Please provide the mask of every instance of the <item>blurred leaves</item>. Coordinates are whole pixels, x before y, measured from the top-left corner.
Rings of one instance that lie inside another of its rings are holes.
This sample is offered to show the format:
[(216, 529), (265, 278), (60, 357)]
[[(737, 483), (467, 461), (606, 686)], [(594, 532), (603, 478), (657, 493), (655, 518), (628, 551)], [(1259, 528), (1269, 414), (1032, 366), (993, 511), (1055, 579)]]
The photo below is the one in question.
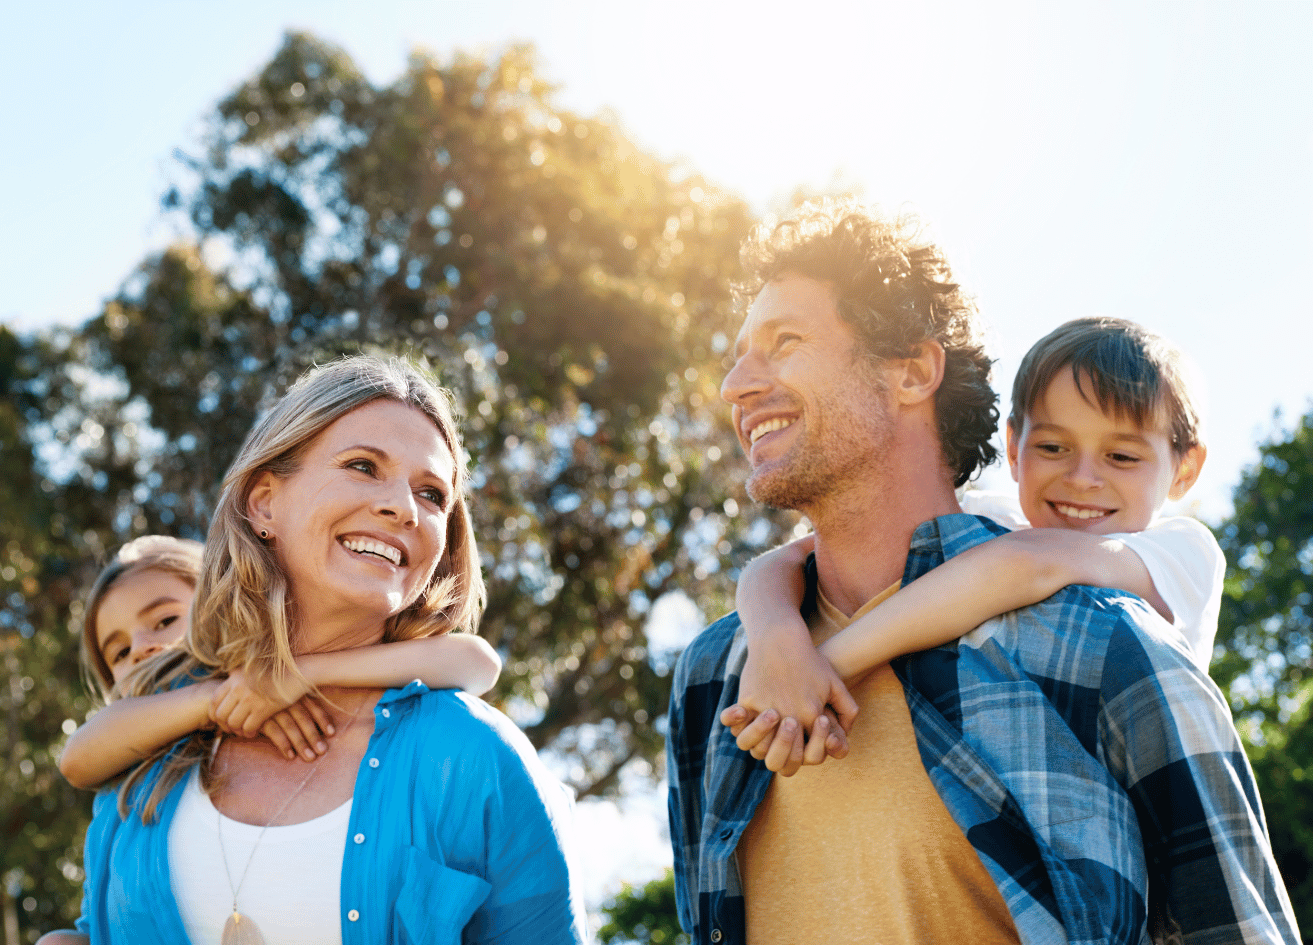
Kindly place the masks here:
[(1234, 494), (1234, 516), (1216, 531), (1228, 562), (1218, 638), (1225, 651), (1213, 664), (1212, 674), (1228, 694), (1260, 785), (1276, 856), (1306, 938), (1313, 936), (1313, 726), (1310, 722), (1310, 702), (1313, 697), (1313, 497), (1313, 413), (1303, 417), (1287, 437), (1260, 446), (1260, 461), (1245, 473)]
[(726, 606), (724, 567), (777, 536), (773, 517), (748, 527), (738, 513), (737, 446), (717, 394), (722, 361), (737, 325), (727, 295), (750, 212), (688, 168), (644, 152), (611, 120), (579, 116), (556, 106), (527, 46), (488, 57), (414, 55), (395, 84), (373, 87), (342, 50), (294, 32), (264, 69), (219, 103), (194, 154), (181, 154), (163, 211), (186, 220), (193, 237), (141, 263), (97, 317), (77, 329), (27, 340), (0, 333), (4, 483), (0, 487), (0, 577), (4, 587), (3, 646), (11, 686), (0, 698), (10, 759), (3, 791), (5, 869), (23, 904), (25, 933), (66, 923), (76, 914), (77, 854), (90, 797), (72, 794), (53, 767), (67, 717), (82, 721), (89, 703), (74, 679), (78, 597), (113, 548), (145, 532), (201, 537), (223, 473), (258, 412), (307, 367), (345, 352), (401, 353), (426, 363), (458, 398), (473, 475), (472, 505), (491, 597), (482, 632), (502, 652), (507, 670), (490, 699), (510, 712), (583, 795), (613, 793), (626, 764), (659, 774), (670, 665), (669, 643), (649, 641), (649, 616), (664, 594), (684, 593), (710, 613)]

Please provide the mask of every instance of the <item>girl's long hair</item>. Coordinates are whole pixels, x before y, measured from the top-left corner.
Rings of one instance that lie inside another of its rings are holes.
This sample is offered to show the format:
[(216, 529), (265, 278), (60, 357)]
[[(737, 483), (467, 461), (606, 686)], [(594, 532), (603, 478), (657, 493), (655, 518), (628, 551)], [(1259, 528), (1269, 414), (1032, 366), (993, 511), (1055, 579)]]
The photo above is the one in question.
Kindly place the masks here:
[[(293, 678), (306, 684), (294, 660), (297, 629), (286, 577), (271, 546), (261, 540), (247, 514), (249, 495), (266, 471), (282, 479), (296, 472), (313, 441), (338, 419), (373, 401), (390, 400), (418, 409), (434, 423), (455, 460), (453, 503), (448, 519), (445, 549), (427, 589), (407, 608), (386, 621), (383, 643), (475, 629), (487, 598), (465, 495), (469, 480), (449, 395), (408, 362), (356, 355), (313, 369), (300, 378), (252, 429), (226, 476), (207, 538), (184, 659), (169, 659), (161, 653), (141, 665), (151, 669), (133, 675), (131, 695), (150, 694), (242, 668), (253, 686), (275, 693)], [(213, 752), (217, 733), (207, 729), (156, 751), (131, 771), (119, 789), (119, 811), (126, 818), (130, 807), (139, 807), (144, 821), (152, 821), (158, 803), (192, 766), (207, 759)], [(165, 759), (143, 803), (131, 802), (159, 759)]]

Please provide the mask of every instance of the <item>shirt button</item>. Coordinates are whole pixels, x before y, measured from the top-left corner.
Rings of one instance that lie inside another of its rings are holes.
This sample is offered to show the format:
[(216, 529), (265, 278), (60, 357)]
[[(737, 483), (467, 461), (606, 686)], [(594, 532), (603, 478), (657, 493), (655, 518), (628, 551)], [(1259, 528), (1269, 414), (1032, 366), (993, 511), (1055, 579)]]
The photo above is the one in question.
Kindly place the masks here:
[(730, 827), (722, 831), (720, 835), (720, 840), (728, 840), (733, 836), (733, 831)]
[(722, 941), (723, 935), (720, 929), (713, 929), (711, 933), (710, 938), (713, 943), (718, 943)]
[(356, 844), (362, 844), (365, 840), (365, 835), (362, 833), (357, 833), (353, 839)]
[(390, 710), (385, 708), (384, 708), (381, 713), (384, 718), (390, 718)]
[(348, 912), (348, 917), (349, 921), (354, 922), (359, 919), (359, 911), (353, 909)]
[(379, 759), (375, 757), (369, 759), (369, 766), (372, 768), (378, 768), (380, 763)]

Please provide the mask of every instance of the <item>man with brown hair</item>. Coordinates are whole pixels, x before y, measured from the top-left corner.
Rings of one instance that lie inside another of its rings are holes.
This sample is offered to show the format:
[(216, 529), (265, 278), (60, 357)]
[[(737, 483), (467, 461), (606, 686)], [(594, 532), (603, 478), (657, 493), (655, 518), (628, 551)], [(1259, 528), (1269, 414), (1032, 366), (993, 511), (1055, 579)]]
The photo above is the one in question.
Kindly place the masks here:
[[(1297, 941), (1247, 764), (1223, 699), (1189, 659), (1155, 633), (1156, 614), (1122, 594), (1081, 586), (987, 623), (960, 641), (881, 666), (852, 686), (862, 711), (848, 758), (782, 779), (739, 749), (718, 716), (735, 701), (747, 645), (733, 613), (702, 632), (681, 657), (672, 692), (669, 741), (670, 813), (681, 921), (699, 943), (912, 942), (1128, 942), (1197, 935), (1210, 941)], [(922, 573), (1004, 530), (960, 511), (954, 489), (995, 456), (989, 442), (998, 418), (974, 308), (955, 283), (941, 251), (920, 238), (912, 221), (891, 220), (846, 203), (804, 207), (795, 218), (756, 236), (745, 249), (751, 301), (722, 390), (751, 466), (747, 492), (760, 502), (805, 513), (816, 532), (803, 611), (818, 644)], [(806, 751), (810, 761), (824, 750), (827, 716), (819, 717)]]

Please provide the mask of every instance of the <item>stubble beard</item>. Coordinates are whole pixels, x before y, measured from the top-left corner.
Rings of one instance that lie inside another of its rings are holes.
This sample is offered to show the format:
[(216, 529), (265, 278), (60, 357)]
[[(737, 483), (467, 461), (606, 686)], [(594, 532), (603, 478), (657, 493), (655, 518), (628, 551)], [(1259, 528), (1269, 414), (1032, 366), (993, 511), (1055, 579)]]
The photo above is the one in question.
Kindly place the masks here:
[(862, 410), (855, 410), (850, 399), (831, 398), (821, 403), (816, 415), (825, 419), (825, 426), (815, 431), (809, 425), (787, 454), (754, 469), (746, 484), (747, 493), (754, 500), (773, 508), (798, 511), (815, 520), (819, 510), (854, 486), (876, 481), (888, 465), (894, 426), (882, 392), (877, 386)]

